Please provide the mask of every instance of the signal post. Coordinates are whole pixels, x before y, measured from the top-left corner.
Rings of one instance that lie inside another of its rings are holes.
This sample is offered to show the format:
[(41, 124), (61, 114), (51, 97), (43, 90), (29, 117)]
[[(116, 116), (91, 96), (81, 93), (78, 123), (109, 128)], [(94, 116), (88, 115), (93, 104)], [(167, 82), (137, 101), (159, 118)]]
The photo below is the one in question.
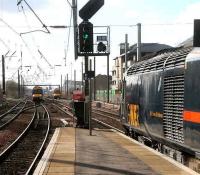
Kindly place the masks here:
[[(95, 72), (91, 70), (91, 66), (89, 70), (88, 68), (88, 64), (89, 56), (107, 56), (109, 59), (110, 49), (110, 30), (108, 26), (104, 26), (94, 27), (92, 23), (88, 21), (104, 4), (104, 0), (89, 0), (81, 10), (80, 8), (79, 15), (83, 20), (79, 25), (78, 28), (78, 33), (79, 35), (77, 43), (78, 43), (77, 55), (80, 56), (84, 56), (85, 62), (85, 74), (84, 72), (85, 90), (85, 119), (88, 119), (88, 126), (90, 131), (90, 135), (92, 135), (91, 116), (91, 105), (92, 99), (91, 94), (91, 79), (95, 77)], [(96, 32), (93, 31), (98, 29), (100, 29), (99, 33), (95, 31)], [(102, 29), (106, 30), (103, 34)], [(108, 77), (109, 79), (109, 74)], [(90, 64), (91, 65), (91, 61)]]

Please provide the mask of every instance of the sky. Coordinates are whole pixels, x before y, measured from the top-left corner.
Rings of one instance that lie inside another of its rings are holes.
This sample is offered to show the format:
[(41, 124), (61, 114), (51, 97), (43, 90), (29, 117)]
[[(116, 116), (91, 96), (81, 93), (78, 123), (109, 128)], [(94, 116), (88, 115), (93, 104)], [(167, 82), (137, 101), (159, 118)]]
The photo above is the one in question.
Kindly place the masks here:
[[(27, 84), (60, 84), (61, 73), (64, 78), (68, 73), (69, 79), (73, 79), (74, 73), (74, 69), (76, 70), (77, 80), (81, 80), (81, 63), (84, 59), (80, 57), (76, 61), (74, 60), (73, 41), (73, 29), (70, 27), (62, 29), (58, 29), (48, 28), (50, 34), (46, 33), (45, 29), (23, 0), (19, 6), (17, 6), (17, 0), (0, 0), (0, 54), (3, 55), (7, 54), (5, 59), (6, 67), (6, 80), (13, 80), (17, 81), (17, 71), (21, 65), (20, 73), (24, 78)], [(200, 2), (196, 0), (120, 0), (105, 0), (104, 5), (90, 20), (94, 26), (109, 26), (111, 36), (110, 65), (110, 76), (113, 64), (113, 59), (119, 55), (119, 44), (125, 41), (125, 34), (128, 34), (128, 39), (129, 45), (137, 43), (137, 29), (136, 24), (141, 23), (142, 32), (141, 37), (143, 43), (156, 43), (167, 44), (173, 46), (177, 45), (193, 35), (193, 19), (200, 19)], [(46, 26), (59, 25), (72, 26), (70, 0), (26, 0), (26, 1)], [(96, 57), (96, 75), (107, 73), (106, 57)], [(78, 0), (78, 11), (86, 4), (88, 0)], [(25, 33), (34, 30), (39, 31), (20, 35), (21, 33)], [(78, 17), (78, 25), (83, 20)]]

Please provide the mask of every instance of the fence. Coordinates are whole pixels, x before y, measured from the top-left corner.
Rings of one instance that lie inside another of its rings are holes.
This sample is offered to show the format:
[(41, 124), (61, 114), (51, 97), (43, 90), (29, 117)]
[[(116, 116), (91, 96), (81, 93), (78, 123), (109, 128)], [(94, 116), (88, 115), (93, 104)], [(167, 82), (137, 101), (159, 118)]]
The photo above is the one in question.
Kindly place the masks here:
[[(110, 103), (119, 104), (120, 104), (121, 100), (121, 93), (116, 93), (116, 91), (114, 90), (110, 90), (109, 93), (109, 99)], [(98, 101), (107, 102), (107, 90), (97, 90), (96, 93), (96, 100)]]

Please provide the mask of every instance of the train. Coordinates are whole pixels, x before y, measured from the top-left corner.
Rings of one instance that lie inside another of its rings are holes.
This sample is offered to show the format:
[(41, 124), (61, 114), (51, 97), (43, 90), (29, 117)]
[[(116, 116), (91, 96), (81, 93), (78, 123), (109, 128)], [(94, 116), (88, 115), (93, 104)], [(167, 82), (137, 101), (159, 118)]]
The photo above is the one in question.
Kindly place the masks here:
[(125, 74), (125, 93), (125, 108), (126, 114), (124, 116), (122, 121), (126, 134), (143, 142), (148, 144), (161, 152), (169, 154), (172, 157), (180, 162), (184, 163), (189, 155), (200, 160), (200, 47), (193, 47), (179, 47), (162, 51), (158, 53), (152, 58), (138, 62), (128, 68)]
[(32, 99), (35, 103), (39, 103), (39, 102), (43, 101), (43, 95), (44, 97), (43, 88), (40, 86), (34, 86), (32, 90)]
[(57, 88), (55, 90), (54, 88), (53, 94), (53, 98), (56, 99), (60, 99), (62, 95), (60, 90), (61, 89)]
[(85, 101), (85, 96), (84, 92), (77, 88), (76, 90), (73, 90), (72, 95), (72, 100), (75, 101)]

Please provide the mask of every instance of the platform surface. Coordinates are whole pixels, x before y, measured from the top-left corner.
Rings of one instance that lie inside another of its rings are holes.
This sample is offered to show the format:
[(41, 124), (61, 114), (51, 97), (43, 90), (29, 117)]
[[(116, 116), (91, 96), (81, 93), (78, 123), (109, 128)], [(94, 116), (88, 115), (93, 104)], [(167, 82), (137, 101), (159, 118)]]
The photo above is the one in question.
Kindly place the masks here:
[(69, 128), (61, 128), (57, 129), (44, 155), (36, 169), (34, 173), (38, 175), (81, 175), (157, 175), (161, 174), (166, 175), (191, 175), (198, 174), (193, 171), (149, 148), (147, 148), (141, 144), (136, 142), (129, 138), (113, 131), (109, 130), (92, 130), (92, 136), (89, 135), (89, 131), (85, 129), (75, 128)]

